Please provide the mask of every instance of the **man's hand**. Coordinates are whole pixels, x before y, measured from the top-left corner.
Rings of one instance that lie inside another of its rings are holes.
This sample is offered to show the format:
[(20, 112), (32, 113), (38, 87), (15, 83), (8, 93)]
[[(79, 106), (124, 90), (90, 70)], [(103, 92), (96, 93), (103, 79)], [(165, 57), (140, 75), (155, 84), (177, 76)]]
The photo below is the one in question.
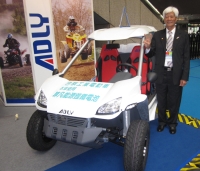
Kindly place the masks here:
[(149, 34), (145, 34), (144, 36), (145, 38), (143, 42), (146, 49), (150, 49), (151, 47), (151, 43), (152, 35), (150, 32)]
[(178, 86), (182, 86), (182, 87), (186, 85), (187, 83), (188, 82), (184, 80), (180, 80), (180, 85)]

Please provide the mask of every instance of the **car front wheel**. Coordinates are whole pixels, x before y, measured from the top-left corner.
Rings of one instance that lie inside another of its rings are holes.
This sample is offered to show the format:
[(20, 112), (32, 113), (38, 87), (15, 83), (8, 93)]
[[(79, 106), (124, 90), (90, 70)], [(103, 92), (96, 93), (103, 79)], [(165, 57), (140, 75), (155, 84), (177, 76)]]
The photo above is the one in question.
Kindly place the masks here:
[(147, 121), (141, 120), (135, 120), (132, 122), (131, 123), (127, 132), (124, 148), (124, 167), (126, 171), (144, 171), (145, 169), (148, 153), (149, 146), (150, 132), (149, 124)]
[(44, 131), (43, 133), (44, 119), (45, 117), (43, 113), (36, 110), (31, 117), (28, 124), (26, 132), (26, 137), (29, 145), (35, 150), (42, 151), (46, 151), (50, 149), (55, 145), (56, 141), (57, 140), (54, 140), (45, 136)]

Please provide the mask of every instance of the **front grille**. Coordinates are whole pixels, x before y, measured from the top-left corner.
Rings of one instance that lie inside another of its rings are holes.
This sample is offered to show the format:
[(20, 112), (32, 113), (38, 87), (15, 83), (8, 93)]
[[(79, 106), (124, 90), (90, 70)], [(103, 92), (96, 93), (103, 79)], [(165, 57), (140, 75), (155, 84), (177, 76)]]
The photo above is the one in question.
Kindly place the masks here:
[(62, 137), (66, 137), (67, 135), (67, 131), (68, 130), (64, 129), (62, 131)]
[(62, 140), (66, 140), (67, 134), (67, 130), (65, 129), (62, 130), (61, 138)]
[(52, 137), (56, 137), (58, 129), (57, 127), (53, 127), (52, 130), (52, 134), (51, 135)]
[(72, 142), (76, 142), (78, 137), (78, 132), (77, 131), (73, 131), (72, 134), (71, 140)]
[(63, 125), (75, 127), (86, 127), (88, 122), (86, 118), (80, 118), (63, 115), (53, 114), (48, 114), (48, 117), (49, 121), (60, 125)]

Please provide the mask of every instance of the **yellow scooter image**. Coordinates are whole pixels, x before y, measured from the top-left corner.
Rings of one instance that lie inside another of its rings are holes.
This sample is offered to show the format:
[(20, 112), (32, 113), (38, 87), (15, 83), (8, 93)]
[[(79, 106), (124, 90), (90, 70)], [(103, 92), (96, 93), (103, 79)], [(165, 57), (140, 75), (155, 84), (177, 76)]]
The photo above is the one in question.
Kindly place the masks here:
[[(61, 41), (64, 46), (64, 49), (62, 50), (60, 50), (59, 55), (61, 63), (63, 63), (67, 62), (67, 60), (71, 57), (72, 59), (77, 52), (82, 46), (86, 41), (87, 36), (86, 34), (82, 35), (78, 34), (79, 33), (75, 33), (71, 35), (66, 35), (66, 41)], [(89, 57), (87, 56), (92, 54), (92, 48), (90, 45), (89, 47), (84, 49), (81, 54), (81, 59), (83, 60), (85, 60)]]

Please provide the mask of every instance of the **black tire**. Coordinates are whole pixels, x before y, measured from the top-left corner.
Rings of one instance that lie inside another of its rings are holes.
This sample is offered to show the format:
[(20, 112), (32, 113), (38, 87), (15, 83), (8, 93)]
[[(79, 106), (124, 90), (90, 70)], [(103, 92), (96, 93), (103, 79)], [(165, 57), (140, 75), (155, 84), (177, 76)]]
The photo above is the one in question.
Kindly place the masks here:
[(90, 44), (88, 50), (88, 55), (92, 55), (92, 46)]
[(20, 55), (17, 56), (20, 67), (23, 67), (22, 60)]
[(47, 138), (44, 134), (43, 129), (44, 123), (44, 119), (45, 117), (43, 113), (36, 110), (31, 117), (28, 124), (26, 132), (26, 137), (29, 145), (35, 150), (42, 151), (46, 151), (50, 149), (55, 145), (56, 142), (57, 141), (50, 138)]
[(128, 130), (127, 133), (124, 148), (124, 165), (125, 171), (144, 171), (145, 169), (148, 153), (149, 146), (150, 132), (149, 124), (147, 121), (141, 120), (134, 120), (130, 125)]
[(2, 57), (0, 57), (0, 68), (4, 68), (4, 62)]
[(64, 48), (65, 54), (66, 54), (66, 58), (69, 59), (70, 57), (71, 51), (70, 47), (66, 44)]
[(67, 44), (65, 45), (63, 50), (60, 50), (59, 55), (61, 63), (63, 63), (67, 62), (67, 61), (70, 57), (71, 50), (70, 49), (68, 45)]
[(64, 50), (60, 55), (61, 63), (63, 63), (67, 62), (67, 59), (64, 54)]
[(87, 53), (82, 53), (81, 55), (81, 59), (84, 60), (88, 59), (88, 53), (86, 52)]
[(12, 67), (13, 63), (11, 59), (12, 57), (11, 56), (7, 56), (7, 60), (10, 67), (11, 65)]
[(25, 55), (26, 59), (26, 63), (27, 65), (31, 65), (30, 58), (30, 54), (27, 54)]

